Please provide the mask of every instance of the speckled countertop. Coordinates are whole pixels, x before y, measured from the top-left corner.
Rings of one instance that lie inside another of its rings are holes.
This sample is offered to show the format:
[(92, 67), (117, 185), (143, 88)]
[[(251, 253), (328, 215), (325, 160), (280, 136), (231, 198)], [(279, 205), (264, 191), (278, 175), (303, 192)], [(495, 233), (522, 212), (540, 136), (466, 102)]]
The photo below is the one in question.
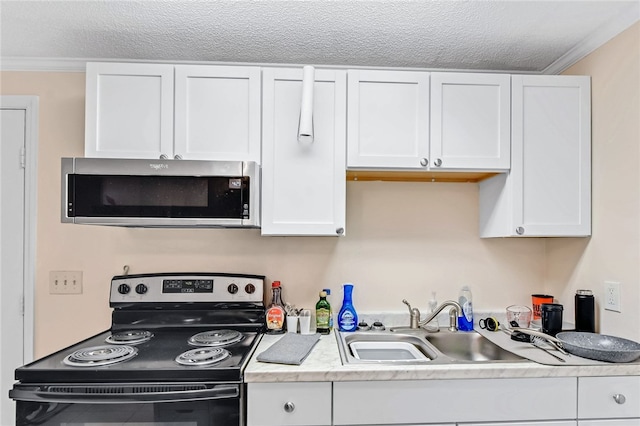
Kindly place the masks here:
[(640, 362), (621, 364), (597, 363), (590, 365), (571, 365), (553, 366), (540, 364), (532, 361), (506, 362), (479, 362), (473, 363), (410, 365), (400, 366), (387, 365), (353, 364), (343, 365), (340, 356), (335, 331), (328, 335), (323, 335), (312, 351), (300, 366), (258, 362), (256, 356), (276, 342), (281, 336), (265, 335), (245, 369), (244, 376), (245, 382), (299, 382), (395, 380), (461, 379), (484, 378), (513, 378), (602, 376), (615, 376), (640, 375)]

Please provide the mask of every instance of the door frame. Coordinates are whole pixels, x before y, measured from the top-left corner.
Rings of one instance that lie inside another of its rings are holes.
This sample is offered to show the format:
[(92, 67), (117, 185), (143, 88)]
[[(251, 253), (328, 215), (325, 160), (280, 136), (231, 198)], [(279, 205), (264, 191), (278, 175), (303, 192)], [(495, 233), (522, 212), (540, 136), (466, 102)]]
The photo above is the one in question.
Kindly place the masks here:
[(37, 168), (39, 125), (39, 96), (19, 96), (1, 95), (0, 100), (0, 109), (18, 109), (25, 110), (25, 190), (24, 246), (23, 321), (24, 363), (32, 362), (34, 355), (34, 326), (35, 314), (34, 310), (36, 254), (37, 195)]

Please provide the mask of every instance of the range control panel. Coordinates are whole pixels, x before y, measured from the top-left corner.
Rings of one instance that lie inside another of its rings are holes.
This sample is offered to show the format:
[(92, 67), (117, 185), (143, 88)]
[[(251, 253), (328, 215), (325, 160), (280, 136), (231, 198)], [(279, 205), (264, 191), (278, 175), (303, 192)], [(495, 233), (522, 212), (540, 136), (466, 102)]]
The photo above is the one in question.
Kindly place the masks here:
[(142, 303), (201, 302), (205, 303), (216, 302), (248, 302), (259, 303), (263, 301), (264, 282), (265, 276), (234, 274), (182, 273), (160, 273), (120, 276), (113, 277), (111, 284), (110, 303), (129, 303), (138, 302)]

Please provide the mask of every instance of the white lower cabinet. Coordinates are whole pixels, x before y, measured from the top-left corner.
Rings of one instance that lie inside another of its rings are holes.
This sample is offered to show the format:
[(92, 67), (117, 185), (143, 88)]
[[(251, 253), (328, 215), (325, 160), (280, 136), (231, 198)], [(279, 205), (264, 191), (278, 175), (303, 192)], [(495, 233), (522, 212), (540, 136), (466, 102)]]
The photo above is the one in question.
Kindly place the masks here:
[(516, 422), (534, 422), (555, 421), (559, 425), (575, 425), (577, 406), (577, 378), (528, 378), (524, 379), (484, 379), (462, 380), (379, 381), (335, 382), (333, 390), (333, 425), (341, 425), (444, 424), (482, 422), (505, 422), (510, 425)]
[(247, 388), (247, 426), (327, 426), (331, 426), (332, 382), (289, 382), (287, 383), (248, 383)]
[(481, 423), (459, 423), (458, 426), (576, 426), (576, 421), (537, 421), (535, 422), (515, 422)]
[(632, 425), (640, 425), (640, 376), (626, 376), (622, 377), (579, 377), (578, 382), (578, 425)]

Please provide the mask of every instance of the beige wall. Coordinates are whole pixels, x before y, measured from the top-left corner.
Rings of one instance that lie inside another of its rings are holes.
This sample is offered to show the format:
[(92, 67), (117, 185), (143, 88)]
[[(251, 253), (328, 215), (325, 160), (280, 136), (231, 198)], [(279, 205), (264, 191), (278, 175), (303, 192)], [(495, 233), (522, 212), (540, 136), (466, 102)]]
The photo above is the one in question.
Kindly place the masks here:
[[(84, 131), (84, 73), (5, 72), (0, 75), (1, 93), (40, 96), (40, 126), (38, 186), (35, 355), (39, 357), (109, 327), (108, 289), (110, 277), (121, 273), (123, 265), (130, 265), (132, 274), (157, 271), (214, 271), (255, 273), (283, 281), (285, 299), (299, 306), (313, 307), (320, 289), (331, 287), (335, 303), (339, 308), (342, 282), (355, 283), (355, 306), (360, 312), (404, 311), (403, 297), (424, 310), (431, 291), (437, 291), (439, 300), (456, 297), (461, 284), (471, 285), (477, 310), (500, 310), (512, 303), (528, 304), (531, 292), (553, 291), (565, 306), (572, 304), (575, 287), (599, 288), (602, 278), (622, 280), (626, 310), (618, 323), (606, 316), (604, 329), (621, 324), (621, 331), (629, 336), (637, 332), (638, 317), (625, 302), (633, 282), (637, 300), (638, 264), (638, 134), (629, 129), (623, 138), (612, 133), (613, 126), (597, 110), (607, 114), (611, 104), (599, 105), (603, 87), (612, 85), (609, 78), (594, 77), (594, 233), (593, 239), (478, 239), (478, 184), (351, 182), (347, 184), (347, 236), (340, 238), (284, 237), (260, 237), (258, 230), (184, 230), (128, 229), (61, 224), (59, 220), (60, 201), (59, 162), (62, 156), (83, 156)], [(64, 296), (48, 294), (48, 274), (54, 270), (81, 270), (85, 273), (83, 294)], [(578, 73), (613, 73), (618, 68), (600, 65), (597, 51), (587, 69)], [(632, 40), (615, 47), (623, 58), (636, 51), (636, 77), (638, 47)], [(621, 235), (623, 219), (636, 236)], [(628, 188), (613, 199), (610, 191), (620, 185)], [(624, 89), (619, 101), (626, 105), (630, 91)], [(610, 145), (625, 140), (624, 150), (613, 149)], [(637, 322), (633, 327), (624, 321), (625, 317)], [(620, 160), (628, 170), (620, 172)], [(635, 113), (638, 117), (636, 93)]]
[(640, 116), (640, 25), (638, 23), (570, 68), (564, 73), (592, 75), (592, 198), (593, 232), (590, 240), (552, 239), (547, 242), (547, 286), (550, 291), (568, 301), (578, 288), (591, 288), (601, 301), (604, 294), (604, 281), (617, 281), (621, 283), (622, 313), (618, 313), (599, 309), (601, 333), (625, 336), (640, 342)]

